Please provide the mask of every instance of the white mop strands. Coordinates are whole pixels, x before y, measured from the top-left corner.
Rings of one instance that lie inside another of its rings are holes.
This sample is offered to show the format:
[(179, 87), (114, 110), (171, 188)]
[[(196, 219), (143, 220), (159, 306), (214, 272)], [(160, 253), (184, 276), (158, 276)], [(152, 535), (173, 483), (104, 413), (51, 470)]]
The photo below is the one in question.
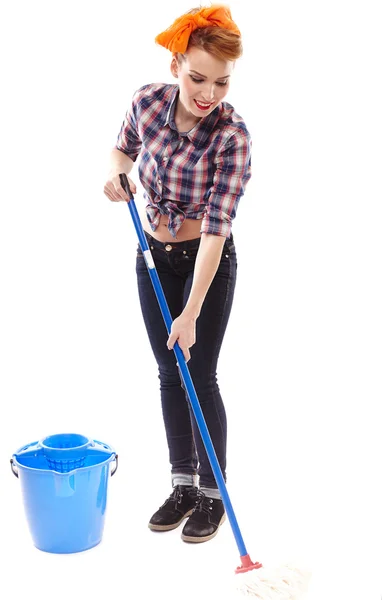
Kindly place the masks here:
[(263, 567), (242, 573), (236, 574), (234, 582), (236, 590), (242, 595), (260, 600), (298, 600), (306, 593), (311, 575), (310, 573), (294, 566), (286, 564), (280, 567), (271, 568), (269, 567)]

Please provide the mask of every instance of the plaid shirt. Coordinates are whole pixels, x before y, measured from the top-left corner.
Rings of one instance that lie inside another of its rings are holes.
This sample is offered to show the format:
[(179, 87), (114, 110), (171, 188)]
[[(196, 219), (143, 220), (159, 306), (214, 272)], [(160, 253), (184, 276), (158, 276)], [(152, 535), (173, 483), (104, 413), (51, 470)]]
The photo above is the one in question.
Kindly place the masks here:
[(146, 209), (149, 222), (153, 232), (157, 227), (162, 213), (169, 216), (168, 230), (175, 237), (185, 218), (202, 219), (201, 232), (230, 237), (231, 223), (236, 214), (238, 203), (251, 176), (251, 138), (244, 122), (231, 105), (225, 102), (220, 103), (210, 114), (203, 118), (188, 133), (179, 133), (175, 123), (175, 107), (179, 89), (178, 85), (164, 84), (150, 84), (142, 87), (134, 93), (131, 107), (127, 112), (119, 133), (115, 147), (135, 161), (140, 154), (138, 171), (147, 204)]

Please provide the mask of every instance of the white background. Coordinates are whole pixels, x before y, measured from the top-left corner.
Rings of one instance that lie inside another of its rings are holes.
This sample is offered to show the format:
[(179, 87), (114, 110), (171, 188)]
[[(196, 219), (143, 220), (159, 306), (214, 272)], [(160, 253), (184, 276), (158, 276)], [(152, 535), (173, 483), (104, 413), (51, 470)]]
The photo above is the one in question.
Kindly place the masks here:
[[(146, 522), (170, 491), (169, 465), (159, 402), (157, 373), (141, 318), (135, 282), (136, 235), (126, 205), (112, 205), (103, 194), (109, 155), (134, 90), (152, 81), (174, 82), (169, 70), (170, 53), (155, 44), (153, 37), (194, 4), (182, 0), (134, 2), (69, 0), (64, 3), (22, 0), (3, 7), (1, 18), (2, 91), (1, 96), (1, 296), (0, 532), (3, 558), (0, 564), (0, 598), (113, 599), (160, 597), (223, 598), (239, 557), (228, 521), (213, 542), (192, 547), (180, 541), (180, 529), (164, 535), (150, 533)], [(253, 137), (253, 174), (233, 225), (239, 264), (236, 300), (221, 356), (219, 379), (229, 419), (228, 489), (251, 557), (273, 566), (291, 559), (313, 571), (308, 600), (380, 600), (382, 594), (381, 487), (381, 230), (381, 19), (379, 1), (231, 1), (232, 14), (242, 31), (245, 55), (237, 64), (228, 100), (245, 119)], [(103, 543), (89, 552), (68, 556), (46, 555), (33, 547), (24, 517), (20, 486), (9, 470), (9, 458), (17, 449), (50, 433), (75, 431), (113, 445), (120, 456), (120, 468), (109, 484), (108, 510)]]

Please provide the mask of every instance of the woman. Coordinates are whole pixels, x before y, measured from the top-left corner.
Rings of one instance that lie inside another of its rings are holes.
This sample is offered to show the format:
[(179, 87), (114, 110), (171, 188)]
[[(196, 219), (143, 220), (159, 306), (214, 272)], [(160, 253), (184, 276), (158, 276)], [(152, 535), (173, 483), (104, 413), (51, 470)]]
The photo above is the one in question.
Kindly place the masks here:
[[(224, 506), (193, 414), (181, 382), (174, 353), (170, 352), (177, 341), (188, 363), (190, 372), (225, 481), (227, 427), (226, 416), (216, 377), (217, 363), (234, 296), (237, 262), (231, 229), (240, 199), (251, 174), (251, 138), (244, 122), (231, 105), (223, 101), (228, 91), (235, 62), (243, 53), (240, 34), (227, 6), (214, 5), (207, 8), (194, 9), (178, 18), (168, 29), (156, 37), (156, 41), (172, 52), (171, 72), (177, 84), (147, 84), (136, 91), (111, 154), (111, 169), (103, 192), (112, 201), (129, 201), (118, 179), (120, 173), (129, 174), (139, 156), (139, 177), (145, 191), (146, 211), (142, 222), (173, 319), (171, 332), (168, 336), (142, 253), (138, 247), (136, 268), (141, 309), (152, 349), (158, 365), (162, 407), (171, 467), (172, 494), (149, 520), (151, 530), (162, 531), (174, 529), (188, 516), (181, 539), (191, 542), (203, 542), (215, 536), (225, 517)], [(136, 194), (136, 185), (129, 179), (132, 192)]]

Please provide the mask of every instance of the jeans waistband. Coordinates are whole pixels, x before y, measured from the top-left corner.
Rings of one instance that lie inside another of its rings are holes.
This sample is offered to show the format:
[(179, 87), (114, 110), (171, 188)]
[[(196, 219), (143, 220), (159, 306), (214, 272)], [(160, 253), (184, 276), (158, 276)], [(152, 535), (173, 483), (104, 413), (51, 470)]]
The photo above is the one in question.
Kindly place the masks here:
[[(195, 249), (199, 247), (201, 237), (197, 238), (180, 242), (171, 241), (167, 242), (163, 242), (159, 241), (149, 234), (148, 232), (144, 231), (148, 244), (153, 247), (163, 250), (166, 250), (166, 246), (170, 245), (172, 248), (172, 250), (177, 250), (181, 251)], [(226, 239), (226, 242), (230, 242), (233, 243), (233, 238), (232, 233), (229, 238)]]

